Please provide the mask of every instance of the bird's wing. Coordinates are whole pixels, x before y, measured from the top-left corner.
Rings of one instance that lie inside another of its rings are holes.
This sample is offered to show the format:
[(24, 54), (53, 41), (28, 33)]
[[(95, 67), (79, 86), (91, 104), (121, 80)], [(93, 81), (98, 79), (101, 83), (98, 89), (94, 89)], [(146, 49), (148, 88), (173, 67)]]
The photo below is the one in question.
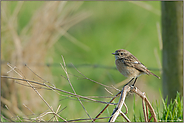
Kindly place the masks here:
[(130, 66), (128, 67), (132, 67), (142, 72), (146, 72), (144, 73), (149, 74), (150, 73), (148, 69), (134, 56), (132, 55), (130, 56), (129, 56), (125, 58), (122, 59), (125, 65)]

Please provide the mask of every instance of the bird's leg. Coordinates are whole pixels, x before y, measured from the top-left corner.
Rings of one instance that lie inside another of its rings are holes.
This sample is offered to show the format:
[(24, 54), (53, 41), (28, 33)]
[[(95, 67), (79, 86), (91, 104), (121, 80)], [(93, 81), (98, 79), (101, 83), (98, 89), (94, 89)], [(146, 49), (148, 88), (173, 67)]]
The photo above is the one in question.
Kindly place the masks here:
[(133, 78), (126, 84), (125, 85), (125, 86), (129, 84), (134, 78)]
[(137, 78), (138, 77), (136, 77), (132, 86), (134, 86), (136, 82)]

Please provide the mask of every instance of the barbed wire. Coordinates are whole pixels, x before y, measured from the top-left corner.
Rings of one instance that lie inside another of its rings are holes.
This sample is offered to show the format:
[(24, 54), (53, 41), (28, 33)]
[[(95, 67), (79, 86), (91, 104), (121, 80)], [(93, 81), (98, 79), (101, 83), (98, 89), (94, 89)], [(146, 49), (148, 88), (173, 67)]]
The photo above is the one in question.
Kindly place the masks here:
[[(74, 66), (71, 62), (70, 64), (66, 64), (67, 67), (70, 68), (78, 68), (87, 67), (96, 68), (107, 69), (111, 69), (116, 70), (116, 67), (114, 66), (109, 66), (97, 64), (74, 64)], [(33, 66), (44, 67), (42, 66), (51, 67), (58, 67), (62, 66), (60, 64), (62, 63), (29, 63), (29, 64), (22, 62), (23, 63), (16, 62), (16, 65), (20, 65), (27, 66), (25, 65)], [(157, 68), (148, 68), (149, 70), (156, 71), (161, 71), (161, 69)], [(8, 61), (5, 61), (1, 60), (1, 65), (3, 64), (8, 64), (6, 63), (14, 64)]]

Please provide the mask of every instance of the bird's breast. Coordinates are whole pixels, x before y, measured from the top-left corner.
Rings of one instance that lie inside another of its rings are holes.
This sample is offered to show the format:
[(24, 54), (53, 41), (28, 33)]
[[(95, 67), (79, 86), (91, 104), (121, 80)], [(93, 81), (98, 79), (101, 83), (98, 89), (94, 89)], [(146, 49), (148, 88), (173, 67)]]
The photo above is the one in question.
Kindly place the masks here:
[(140, 75), (141, 73), (137, 70), (134, 68), (130, 66), (128, 66), (122, 61), (124, 60), (118, 59), (114, 61), (116, 62), (115, 63), (117, 68), (120, 73), (126, 77), (136, 77)]

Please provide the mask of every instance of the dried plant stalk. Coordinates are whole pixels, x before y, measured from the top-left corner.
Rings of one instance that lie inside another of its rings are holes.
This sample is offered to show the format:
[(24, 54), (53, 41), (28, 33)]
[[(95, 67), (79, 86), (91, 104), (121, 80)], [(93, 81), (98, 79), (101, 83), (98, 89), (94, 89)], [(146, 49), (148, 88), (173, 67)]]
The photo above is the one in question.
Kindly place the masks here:
[[(89, 50), (89, 47), (83, 44), (68, 33), (67, 34), (68, 29), (90, 16), (89, 12), (83, 11), (76, 11), (79, 9), (83, 2), (52, 1), (43, 2), (42, 6), (37, 10), (33, 14), (29, 22), (21, 29), (18, 24), (18, 16), (22, 9), (22, 7), (26, 2), (21, 1), (17, 2), (16, 6), (12, 14), (10, 11), (11, 2), (7, 1), (3, 1), (2, 4), (2, 16), (1, 14), (2, 20), (1, 22), (2, 26), (2, 35), (1, 39), (3, 48), (2, 49), (2, 60), (8, 61), (16, 66), (16, 71), (18, 67), (21, 72), (21, 76), (32, 79), (36, 76), (29, 70), (23, 66), (23, 62), (29, 65), (29, 63), (35, 63), (44, 62), (46, 57), (47, 51), (58, 41), (61, 36), (66, 36), (70, 41), (78, 46), (84, 50)], [(17, 114), (16, 108), (21, 108), (25, 115), (31, 112), (21, 104), (27, 105), (30, 109), (36, 113), (44, 112), (47, 107), (43, 107), (43, 101), (39, 99), (38, 95), (35, 93), (33, 93), (31, 88), (22, 88), (22, 86), (18, 84), (14, 84), (14, 82), (8, 82), (9, 84), (3, 82), (3, 87), (2, 92), (3, 96), (12, 104), (12, 108), (9, 110), (14, 114), (22, 116), (21, 114)], [(49, 68), (45, 68), (44, 66), (36, 67), (38, 66), (33, 66), (30, 68), (39, 75), (43, 77), (49, 81), (52, 80), (51, 75)], [(2, 65), (2, 75), (7, 75), (6, 73), (9, 69), (6, 65)], [(56, 94), (56, 97), (51, 96), (56, 100), (52, 102), (52, 106), (56, 108), (58, 102), (58, 98)], [(50, 94), (43, 89), (39, 93), (44, 96)], [(5, 88), (10, 88), (10, 86), (16, 88), (8, 90), (11, 95), (7, 95)], [(18, 76), (14, 73), (9, 71), (8, 76)], [(36, 107), (39, 107), (42, 106), (41, 111), (37, 112), (38, 111)], [(50, 102), (53, 99), (49, 99), (49, 95), (47, 97)], [(18, 99), (20, 104), (18, 107)], [(11, 116), (11, 113), (6, 115)], [(27, 86), (31, 86), (28, 84), (27, 82)], [(72, 12), (75, 14), (70, 14)]]
[(121, 92), (121, 95), (118, 103), (112, 114), (110, 120), (109, 118), (109, 122), (115, 122), (115, 121), (119, 114), (122, 114), (123, 118), (124, 117), (129, 123), (130, 121), (122, 111), (121, 113), (121, 109), (123, 105), (127, 94), (130, 90), (130, 86), (129, 85), (125, 85), (127, 86), (124, 86)]
[[(138, 95), (142, 98), (142, 104), (144, 116), (145, 122), (150, 122), (152, 117), (153, 119), (154, 117), (154, 122), (157, 122), (156, 114), (155, 114), (154, 110), (149, 101), (145, 95), (146, 94), (142, 92), (137, 88), (133, 86), (131, 86), (127, 84), (123, 87), (122, 91), (121, 91), (113, 98), (112, 98), (110, 102), (116, 98), (117, 96), (117, 95), (121, 94), (119, 101), (111, 116), (109, 120), (109, 122), (115, 122), (115, 121), (119, 115), (120, 114), (122, 115), (127, 122), (131, 122), (125, 114), (125, 113), (122, 112), (121, 109), (123, 105), (125, 102), (124, 103), (127, 94), (128, 92), (132, 92)], [(105, 105), (107, 106), (97, 115), (93, 121), (95, 121), (97, 117), (98, 118), (100, 116), (109, 105)], [(151, 113), (151, 116), (148, 121), (148, 107)], [(146, 110), (145, 108), (146, 105)], [(145, 105), (144, 103), (145, 101)]]

